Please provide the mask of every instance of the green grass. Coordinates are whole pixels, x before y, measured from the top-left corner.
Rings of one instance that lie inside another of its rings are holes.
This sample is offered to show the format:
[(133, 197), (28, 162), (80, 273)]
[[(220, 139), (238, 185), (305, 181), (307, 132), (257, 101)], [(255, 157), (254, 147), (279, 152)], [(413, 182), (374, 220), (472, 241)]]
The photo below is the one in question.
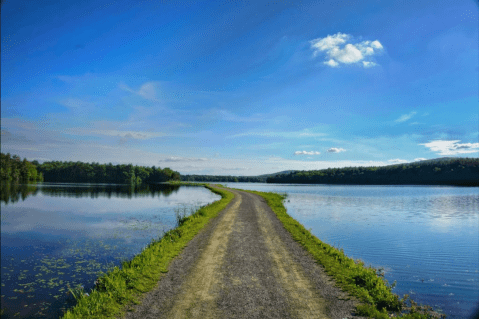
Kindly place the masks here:
[(366, 267), (362, 261), (349, 258), (344, 254), (343, 249), (339, 250), (321, 241), (297, 221), (287, 214), (282, 201), (286, 198), (285, 194), (268, 193), (255, 191), (246, 191), (258, 195), (264, 198), (287, 230), (291, 233), (292, 237), (299, 243), (316, 259), (318, 263), (324, 266), (326, 272), (334, 278), (338, 286), (343, 290), (356, 297), (360, 302), (356, 309), (357, 315), (366, 316), (370, 318), (387, 319), (390, 313), (402, 318), (421, 319), (434, 318), (429, 306), (419, 306), (406, 295), (401, 299), (391, 291), (395, 284), (390, 285), (382, 276), (381, 271), (371, 267)]
[(178, 221), (179, 227), (168, 231), (159, 241), (153, 241), (139, 254), (129, 261), (123, 262), (122, 267), (115, 267), (110, 271), (97, 279), (96, 286), (88, 295), (79, 287), (71, 290), (77, 301), (76, 306), (66, 312), (62, 318), (68, 319), (75, 318), (115, 318), (127, 310), (128, 306), (139, 303), (139, 297), (154, 288), (163, 273), (167, 272), (169, 263), (179, 254), (191, 239), (207, 224), (210, 219), (215, 217), (235, 197), (232, 193), (202, 184), (194, 183), (200, 186), (205, 186), (215, 193), (221, 195), (222, 199), (200, 209), (188, 217), (182, 216)]

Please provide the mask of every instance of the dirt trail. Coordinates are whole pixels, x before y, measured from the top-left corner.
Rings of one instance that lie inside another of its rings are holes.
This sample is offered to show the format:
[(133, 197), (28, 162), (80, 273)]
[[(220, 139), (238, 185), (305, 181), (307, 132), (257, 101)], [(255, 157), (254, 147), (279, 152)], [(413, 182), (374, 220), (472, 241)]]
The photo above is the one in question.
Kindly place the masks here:
[(230, 204), (197, 235), (170, 265), (169, 271), (160, 281), (157, 287), (145, 296), (140, 305), (134, 307), (134, 311), (126, 314), (125, 318), (326, 318), (351, 318), (354, 307), (354, 300), (348, 300), (342, 291), (335, 287), (323, 270), (291, 237), (262, 198), (250, 193), (228, 189), (236, 195)]

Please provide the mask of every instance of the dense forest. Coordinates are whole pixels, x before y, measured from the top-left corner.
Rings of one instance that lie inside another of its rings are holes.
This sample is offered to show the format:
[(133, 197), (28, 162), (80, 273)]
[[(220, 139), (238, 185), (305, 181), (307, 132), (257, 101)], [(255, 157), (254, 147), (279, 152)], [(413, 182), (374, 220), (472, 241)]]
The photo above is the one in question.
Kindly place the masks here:
[(108, 164), (73, 162), (52, 161), (50, 162), (45, 162), (37, 166), (38, 170), (43, 174), (45, 182), (60, 182), (83, 183), (105, 183), (128, 184), (155, 183), (176, 180), (180, 181), (180, 174), (168, 168), (161, 169), (156, 167), (135, 166), (131, 164), (114, 165), (110, 163)]
[(202, 182), (241, 182), (262, 183), (266, 183), (267, 176), (231, 176), (209, 175), (181, 175), (181, 181)]
[(43, 177), (42, 173), (39, 173), (35, 164), (26, 160), (25, 157), (22, 161), (19, 156), (15, 155), (11, 156), (10, 153), (5, 154), (0, 152), (0, 180), (6, 182), (21, 183), (25, 183), (37, 181), (42, 181)]
[(36, 161), (30, 162), (15, 155), (1, 153), (1, 168), (0, 177), (1, 181), (24, 183), (35, 181), (81, 183), (106, 183), (139, 185), (143, 183), (154, 183), (170, 181), (213, 182), (241, 182), (319, 184), (402, 185), (412, 184), (419, 185), (448, 185), (479, 186), (479, 158), (443, 158), (404, 164), (379, 167), (363, 167), (333, 168), (320, 170), (302, 171), (287, 171), (274, 174), (254, 176), (186, 175), (182, 175), (168, 168), (150, 167), (121, 164), (121, 165), (75, 162), (50, 161), (40, 164)]
[(16, 155), (5, 154), (1, 153), (1, 181), (24, 183), (30, 181), (58, 182), (79, 183), (100, 183), (133, 184), (138, 185), (144, 183), (153, 183), (180, 180), (180, 174), (168, 168), (147, 167), (121, 164), (121, 165), (75, 162), (50, 161), (40, 164), (36, 161), (29, 162), (25, 158), (23, 161)]
[(312, 184), (339, 184), (384, 185), (449, 185), (472, 186), (479, 186), (479, 158), (451, 158), (416, 162), (407, 164), (393, 165), (381, 167), (358, 167), (340, 168), (306, 171), (298, 171), (287, 174), (283, 174), (267, 178), (267, 183), (289, 183)]

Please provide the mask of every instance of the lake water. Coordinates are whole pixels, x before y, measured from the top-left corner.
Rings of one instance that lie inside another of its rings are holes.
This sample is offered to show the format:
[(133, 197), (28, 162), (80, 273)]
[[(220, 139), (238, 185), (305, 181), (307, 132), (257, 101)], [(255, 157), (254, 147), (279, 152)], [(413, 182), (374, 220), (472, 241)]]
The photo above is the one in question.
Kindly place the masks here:
[(397, 284), (393, 291), (399, 295), (409, 294), (413, 300), (421, 304), (427, 304), (444, 313), (450, 318), (469, 318), (479, 306), (479, 189), (462, 187), (408, 186), (360, 186), (263, 184), (255, 183), (225, 183), (229, 187), (269, 192), (288, 193), (285, 205), (289, 214), (303, 225), (322, 241), (344, 250), (349, 257), (358, 258), (375, 267), (383, 267), (385, 271), (385, 278), (391, 283), (396, 280)]
[(123, 185), (79, 184), (40, 184), (13, 188), (9, 185), (1, 185), (1, 307), (5, 312), (2, 318), (32, 318), (57, 318), (75, 302), (72, 296), (67, 294), (68, 288), (83, 285), (87, 292), (94, 286), (94, 282), (100, 272), (104, 272), (137, 254), (154, 239), (158, 239), (166, 231), (176, 226), (176, 212), (189, 212), (222, 198), (205, 188), (189, 186), (176, 187), (164, 185), (135, 188)]

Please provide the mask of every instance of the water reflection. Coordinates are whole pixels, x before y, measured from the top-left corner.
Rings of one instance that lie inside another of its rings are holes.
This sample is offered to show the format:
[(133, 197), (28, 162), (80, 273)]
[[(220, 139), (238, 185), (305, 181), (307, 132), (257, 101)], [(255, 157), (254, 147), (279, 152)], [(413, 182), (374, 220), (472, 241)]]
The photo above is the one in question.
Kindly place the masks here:
[(1, 203), (6, 204), (12, 204), (19, 201), (20, 199), (25, 200), (29, 196), (36, 195), (38, 191), (38, 187), (35, 185), (26, 185), (22, 184), (6, 183), (0, 183)]
[(39, 193), (44, 195), (66, 197), (88, 197), (92, 198), (105, 197), (109, 198), (113, 197), (129, 198), (145, 196), (157, 197), (161, 195), (167, 196), (174, 192), (177, 192), (180, 186), (165, 184), (142, 184), (137, 186), (122, 184), (77, 184), (57, 183), (47, 184), (49, 183), (27, 184), (0, 183), (1, 197), (2, 204), (12, 204), (19, 201), (20, 199), (24, 200), (29, 196), (35, 196)]
[(299, 185), (227, 183), (227, 186), (255, 190), (288, 194), (285, 206), (289, 214), (301, 223), (323, 241), (343, 249), (348, 256), (362, 259), (368, 264), (387, 269), (385, 276), (390, 283), (397, 279), (397, 285), (394, 291), (401, 296), (408, 293), (418, 302), (431, 305), (437, 310), (441, 309), (451, 318), (468, 318), (479, 305), (479, 194), (477, 188), (438, 186), (354, 186), (332, 185)]
[(182, 210), (191, 211), (221, 198), (202, 187), (159, 185), (145, 185), (141, 187), (132, 188), (127, 185), (69, 184), (2, 185), (1, 220), (1, 307), (4, 312), (1, 318), (58, 318), (64, 310), (73, 304), (73, 298), (68, 294), (68, 287), (84, 285), (86, 292), (93, 287), (93, 282), (101, 272), (105, 272), (137, 254), (153, 240), (160, 238), (168, 230), (176, 226), (175, 211)]

